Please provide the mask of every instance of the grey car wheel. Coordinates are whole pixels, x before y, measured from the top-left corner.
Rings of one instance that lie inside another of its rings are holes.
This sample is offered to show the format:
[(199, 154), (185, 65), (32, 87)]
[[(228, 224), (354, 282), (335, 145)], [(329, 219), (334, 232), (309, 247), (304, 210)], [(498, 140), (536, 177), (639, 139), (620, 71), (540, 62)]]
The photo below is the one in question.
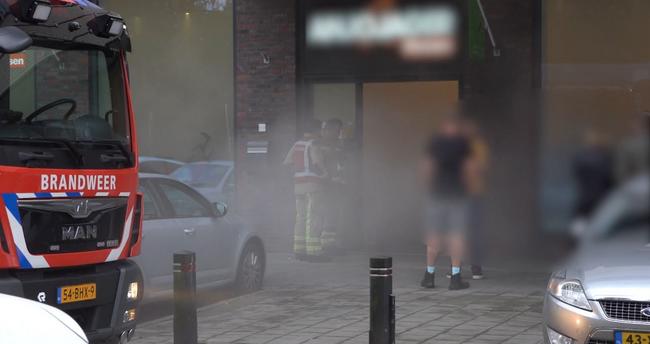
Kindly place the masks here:
[(262, 288), (265, 270), (265, 255), (263, 247), (256, 243), (248, 243), (242, 252), (239, 263), (236, 284), (238, 291), (243, 292), (249, 292), (256, 291)]

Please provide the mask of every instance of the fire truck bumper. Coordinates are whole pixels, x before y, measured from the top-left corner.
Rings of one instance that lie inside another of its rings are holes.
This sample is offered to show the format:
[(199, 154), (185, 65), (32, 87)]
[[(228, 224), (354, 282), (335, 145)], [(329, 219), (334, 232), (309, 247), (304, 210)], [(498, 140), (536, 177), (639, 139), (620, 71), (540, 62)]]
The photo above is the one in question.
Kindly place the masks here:
[(133, 261), (128, 260), (95, 265), (71, 268), (0, 271), (0, 292), (41, 302), (59, 308), (75, 319), (86, 333), (91, 343), (99, 342), (118, 343), (120, 339), (130, 338), (134, 333), (137, 317), (138, 306), (142, 298), (143, 286), (141, 270)]

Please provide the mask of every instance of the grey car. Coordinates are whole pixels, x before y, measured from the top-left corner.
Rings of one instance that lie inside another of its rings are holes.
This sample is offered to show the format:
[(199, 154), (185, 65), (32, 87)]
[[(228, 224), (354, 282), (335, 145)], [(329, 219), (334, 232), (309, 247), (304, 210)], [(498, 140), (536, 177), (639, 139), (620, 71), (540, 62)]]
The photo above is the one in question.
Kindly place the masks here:
[(143, 241), (141, 255), (134, 260), (141, 266), (145, 280), (145, 294), (150, 297), (169, 291), (173, 286), (172, 263), (173, 253), (180, 250), (189, 250), (196, 253), (197, 265), (197, 285), (202, 286), (223, 285), (233, 283), (242, 291), (253, 291), (262, 288), (265, 269), (265, 250), (262, 240), (245, 226), (243, 222), (234, 215), (227, 214), (227, 207), (222, 204), (212, 204), (198, 192), (177, 180), (162, 175), (140, 174), (140, 190), (144, 196), (143, 227)]
[(586, 232), (582, 234), (580, 245), (572, 259), (554, 273), (549, 282), (544, 305), (544, 335), (546, 343), (637, 344), (650, 344), (650, 244), (650, 206), (649, 197), (650, 181), (647, 176), (641, 176), (615, 191), (603, 204), (591, 220)]
[(234, 162), (226, 160), (214, 160), (216, 161), (195, 162), (186, 164), (180, 167), (168, 175), (191, 186), (212, 202), (222, 202), (226, 204), (231, 204), (234, 188)]

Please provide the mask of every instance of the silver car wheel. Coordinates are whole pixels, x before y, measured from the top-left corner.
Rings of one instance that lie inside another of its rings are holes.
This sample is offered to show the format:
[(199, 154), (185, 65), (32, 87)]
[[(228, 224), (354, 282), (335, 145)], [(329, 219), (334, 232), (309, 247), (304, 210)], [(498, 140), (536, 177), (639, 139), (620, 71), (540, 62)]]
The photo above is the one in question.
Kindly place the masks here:
[(265, 265), (264, 262), (264, 255), (260, 246), (256, 244), (248, 244), (243, 253), (240, 262), (237, 278), (237, 286), (240, 291), (247, 292), (255, 291), (261, 289), (263, 282)]

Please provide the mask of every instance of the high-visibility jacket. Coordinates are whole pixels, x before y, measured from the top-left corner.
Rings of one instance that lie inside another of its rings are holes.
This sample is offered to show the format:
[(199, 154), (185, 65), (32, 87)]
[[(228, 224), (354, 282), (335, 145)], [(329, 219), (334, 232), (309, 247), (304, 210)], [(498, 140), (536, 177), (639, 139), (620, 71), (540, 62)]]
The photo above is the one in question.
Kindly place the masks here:
[(322, 162), (315, 161), (313, 160), (318, 159), (319, 154), (314, 154), (316, 149), (313, 140), (300, 140), (295, 143), (290, 152), (288, 158), (290, 158), (294, 169), (294, 184), (315, 183), (323, 183), (325, 178), (325, 173), (319, 165), (322, 166)]

